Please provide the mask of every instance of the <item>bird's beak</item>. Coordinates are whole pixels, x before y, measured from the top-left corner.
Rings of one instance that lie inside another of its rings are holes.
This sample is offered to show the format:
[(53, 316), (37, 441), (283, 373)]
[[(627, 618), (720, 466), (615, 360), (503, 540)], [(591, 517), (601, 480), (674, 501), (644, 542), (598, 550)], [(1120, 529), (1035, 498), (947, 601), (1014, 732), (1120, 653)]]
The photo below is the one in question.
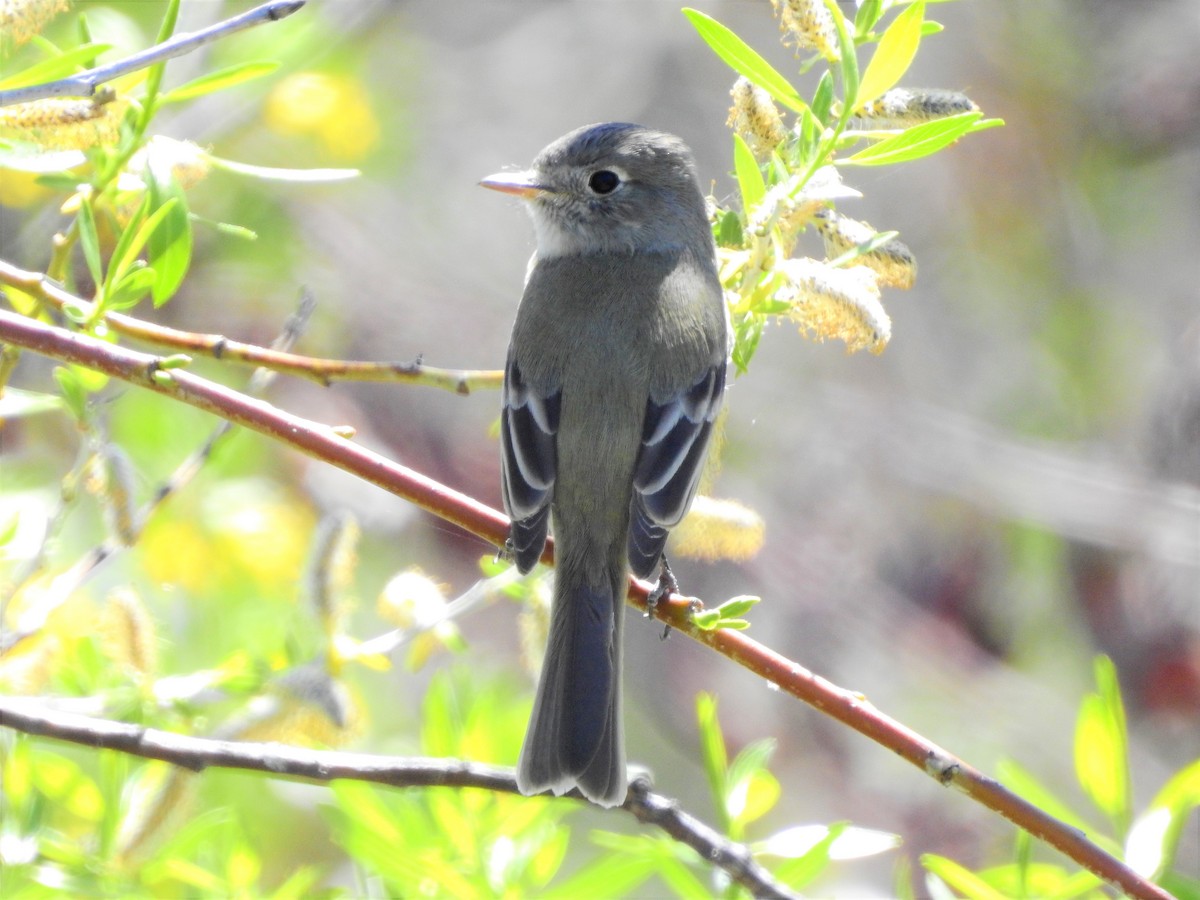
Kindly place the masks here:
[(480, 186), (490, 189), (514, 195), (527, 200), (546, 192), (548, 188), (535, 182), (530, 171), (514, 172), (499, 173), (486, 177), (479, 182)]

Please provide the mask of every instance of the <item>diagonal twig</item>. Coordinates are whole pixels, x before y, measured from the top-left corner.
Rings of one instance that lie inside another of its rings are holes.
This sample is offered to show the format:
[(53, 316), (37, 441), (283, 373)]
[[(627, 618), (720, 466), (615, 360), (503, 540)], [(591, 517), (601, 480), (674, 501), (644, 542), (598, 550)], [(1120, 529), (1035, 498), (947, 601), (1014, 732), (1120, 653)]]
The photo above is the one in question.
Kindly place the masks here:
[[(219, 334), (200, 334), (151, 323), (120, 313), (106, 313), (102, 319), (113, 331), (147, 343), (185, 353), (206, 355), (217, 359), (256, 366), (284, 374), (307, 378), (326, 387), (335, 381), (385, 382), (428, 385), (465, 396), (479, 389), (499, 389), (502, 379), (502, 371), (445, 369), (426, 365), (420, 360), (409, 362), (385, 362), (315, 358), (236, 341)], [(90, 315), (93, 303), (71, 293), (42, 273), (24, 270), (0, 259), (0, 283), (8, 284), (43, 301), (60, 311), (68, 305)]]
[[(185, 371), (160, 369), (160, 359), (0, 310), (0, 339), (57, 359), (78, 363), (217, 414), (354, 474), (500, 547), (508, 532), (508, 520), (503, 514), (422, 474), (402, 466), (338, 436), (333, 429), (254, 400)], [(702, 631), (692, 623), (693, 600), (674, 596), (656, 606), (655, 615), (687, 636), (710, 647), (787, 692), (850, 727), (913, 764), (943, 786), (953, 787), (1059, 850), (1107, 882), (1139, 900), (1170, 900), (1170, 895), (1070, 827), (913, 730), (876, 709), (863, 695), (841, 688), (736, 630)], [(628, 599), (643, 610), (652, 585), (633, 580)], [(552, 562), (553, 546), (548, 544), (542, 561)]]
[(205, 44), (253, 26), (286, 18), (301, 8), (307, 0), (270, 0), (256, 8), (198, 31), (178, 34), (163, 42), (119, 61), (87, 70), (57, 81), (0, 91), (0, 107), (54, 97), (93, 97), (99, 85), (163, 61), (186, 54)]
[[(299, 778), (322, 782), (345, 778), (395, 787), (473, 787), (513, 794), (518, 793), (513, 769), (453, 759), (392, 757), (371, 754), (298, 748), (276, 743), (242, 742), (193, 737), (140, 726), (47, 709), (35, 700), (0, 696), (0, 725), (26, 733), (163, 761), (197, 772), (212, 766), (264, 772), (274, 777)], [(749, 849), (726, 838), (683, 810), (670, 798), (654, 792), (643, 782), (635, 782), (622, 808), (642, 822), (653, 824), (697, 851), (704, 861), (717, 866), (758, 898), (797, 898), (796, 894), (780, 884), (754, 860)]]

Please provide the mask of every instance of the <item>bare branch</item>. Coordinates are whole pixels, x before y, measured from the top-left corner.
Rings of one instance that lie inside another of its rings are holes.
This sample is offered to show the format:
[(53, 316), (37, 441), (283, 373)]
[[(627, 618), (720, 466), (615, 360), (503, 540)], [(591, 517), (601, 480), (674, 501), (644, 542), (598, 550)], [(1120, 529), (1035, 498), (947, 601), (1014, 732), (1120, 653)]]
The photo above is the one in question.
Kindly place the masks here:
[[(425, 365), (419, 360), (408, 362), (359, 361), (315, 358), (239, 342), (218, 334), (199, 334), (153, 324), (119, 313), (107, 313), (102, 320), (116, 332), (157, 346), (197, 355), (202, 354), (226, 361), (256, 366), (285, 374), (307, 378), (323, 385), (338, 381), (386, 382), (427, 385), (465, 396), (480, 388), (498, 389), (502, 380), (501, 371), (444, 369)], [(88, 312), (94, 307), (91, 302), (72, 294), (43, 274), (20, 269), (0, 260), (0, 283), (9, 284), (44, 301), (60, 311), (68, 304)]]
[[(25, 733), (162, 761), (197, 772), (213, 766), (262, 772), (272, 776), (327, 782), (337, 779), (351, 779), (398, 788), (421, 787), (473, 787), (517, 795), (514, 770), (456, 759), (388, 757), (370, 754), (306, 749), (281, 744), (232, 741), (198, 738), (114, 721), (47, 709), (35, 700), (0, 696), (0, 725)], [(679, 810), (672, 799), (652, 792), (644, 782), (636, 782), (622, 807), (643, 822), (657, 826), (676, 839), (694, 848), (706, 862), (719, 867), (756, 897), (777, 898), (797, 897), (754, 861), (748, 848), (731, 842), (695, 818)]]
[[(502, 514), (419, 473), (399, 465), (337, 436), (332, 429), (303, 419), (178, 369), (161, 370), (160, 359), (0, 311), (0, 339), (51, 357), (84, 365), (222, 416), (353, 473), (494, 544), (503, 546), (509, 522)], [(736, 630), (703, 631), (692, 624), (693, 599), (674, 596), (656, 605), (655, 616), (688, 636), (714, 649), (801, 700), (854, 729), (913, 764), (944, 786), (953, 787), (1059, 850), (1101, 878), (1136, 898), (1168, 900), (1170, 895), (1088, 840), (1085, 835), (1051, 816), (924, 737), (874, 708), (863, 695), (842, 689)], [(642, 610), (652, 586), (633, 579), (629, 598)], [(549, 543), (542, 560), (552, 563), (553, 547)]]
[(286, 18), (301, 8), (307, 0), (271, 0), (258, 7), (199, 31), (174, 35), (168, 40), (117, 62), (91, 69), (54, 82), (0, 91), (0, 107), (54, 97), (70, 96), (87, 97), (94, 96), (99, 85), (163, 61), (186, 54), (201, 46), (253, 26)]

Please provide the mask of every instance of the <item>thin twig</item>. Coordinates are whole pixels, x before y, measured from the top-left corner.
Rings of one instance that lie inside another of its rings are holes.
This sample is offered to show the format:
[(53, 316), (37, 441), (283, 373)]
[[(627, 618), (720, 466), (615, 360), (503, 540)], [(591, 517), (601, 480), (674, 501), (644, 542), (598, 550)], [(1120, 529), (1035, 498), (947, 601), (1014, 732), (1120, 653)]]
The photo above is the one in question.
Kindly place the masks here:
[[(473, 787), (517, 795), (514, 770), (462, 760), (388, 757), (371, 754), (302, 749), (278, 743), (241, 742), (192, 737), (155, 729), (48, 709), (32, 699), (0, 696), (0, 725), (25, 733), (167, 762), (197, 772), (213, 767), (258, 771), (277, 777), (327, 782), (337, 779), (350, 779), (398, 788), (421, 787)], [(635, 783), (623, 807), (641, 821), (655, 825), (696, 850), (704, 861), (717, 866), (758, 897), (787, 898), (797, 897), (754, 861), (748, 848), (733, 843), (693, 817), (679, 810), (672, 799), (652, 792), (643, 784)]]
[(0, 91), (0, 107), (54, 97), (72, 96), (93, 97), (98, 86), (127, 74), (188, 53), (201, 46), (253, 26), (286, 18), (301, 8), (307, 0), (271, 0), (256, 8), (198, 31), (178, 34), (155, 46), (113, 63), (93, 68), (54, 82)]
[[(346, 441), (326, 426), (302, 419), (183, 371), (161, 371), (157, 358), (0, 311), (0, 339), (54, 358), (87, 366), (222, 416), (361, 477), (500, 547), (508, 532), (508, 520), (502, 514), (423, 475)], [(861, 694), (842, 689), (736, 630), (701, 631), (690, 621), (695, 600), (675, 596), (656, 605), (655, 616), (693, 639), (705, 644), (824, 713), (853, 728), (911, 763), (944, 786), (953, 787), (1059, 850), (1107, 882), (1140, 900), (1170, 900), (1170, 895), (1088, 840), (1082, 833), (1051, 816), (924, 737), (874, 708)], [(630, 600), (643, 610), (652, 586), (635, 580), (631, 583)], [(552, 561), (553, 547), (549, 542), (542, 560)]]
[[(218, 334), (199, 334), (150, 323), (121, 313), (108, 313), (102, 319), (113, 331), (156, 346), (196, 355), (202, 354), (226, 361), (257, 366), (284, 374), (306, 378), (326, 386), (336, 381), (388, 382), (433, 386), (464, 396), (478, 389), (498, 389), (502, 380), (502, 372), (487, 370), (457, 370), (427, 366), (422, 361), (402, 362), (360, 361), (314, 358), (239, 342)], [(69, 304), (90, 315), (94, 304), (72, 294), (44, 274), (18, 268), (0, 259), (0, 283), (8, 284), (44, 301), (59, 311)]]
[[(97, 573), (104, 564), (129, 546), (129, 542), (110, 537), (87, 552), (68, 569), (55, 577), (33, 606), (23, 612), (19, 626), (0, 632), (0, 654), (7, 652), (23, 641), (41, 632), (50, 614), (59, 607), (86, 581)], [(145, 524), (160, 505), (190, 482), (210, 458), (217, 447), (233, 429), (233, 423), (223, 419), (200, 447), (184, 460), (137, 512), (134, 521)], [(46, 526), (45, 535), (37, 553), (0, 602), (0, 622), (11, 599), (44, 565), (46, 546), (60, 526), (68, 508), (65, 496)], [(315, 299), (306, 291), (302, 295), (296, 312), (290, 316), (272, 345), (272, 350), (287, 350), (298, 340), (315, 307)], [(276, 372), (259, 368), (251, 376), (246, 393), (252, 396), (262, 394), (275, 378)], [(80, 471), (91, 453), (85, 447), (73, 471)]]

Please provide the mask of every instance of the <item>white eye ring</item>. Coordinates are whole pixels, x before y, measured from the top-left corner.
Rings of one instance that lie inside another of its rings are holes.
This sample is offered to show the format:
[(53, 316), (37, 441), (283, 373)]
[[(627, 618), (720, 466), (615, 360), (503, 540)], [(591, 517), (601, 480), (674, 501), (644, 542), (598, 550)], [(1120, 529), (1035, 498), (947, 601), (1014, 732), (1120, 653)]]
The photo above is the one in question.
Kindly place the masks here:
[(621, 183), (620, 176), (611, 170), (607, 169), (601, 169), (591, 174), (588, 180), (588, 186), (591, 191), (596, 194), (603, 195), (608, 194), (617, 189)]
[(591, 193), (598, 196), (608, 195), (619, 189), (627, 180), (627, 175), (622, 169), (612, 166), (602, 166), (589, 174), (587, 181), (587, 186)]

